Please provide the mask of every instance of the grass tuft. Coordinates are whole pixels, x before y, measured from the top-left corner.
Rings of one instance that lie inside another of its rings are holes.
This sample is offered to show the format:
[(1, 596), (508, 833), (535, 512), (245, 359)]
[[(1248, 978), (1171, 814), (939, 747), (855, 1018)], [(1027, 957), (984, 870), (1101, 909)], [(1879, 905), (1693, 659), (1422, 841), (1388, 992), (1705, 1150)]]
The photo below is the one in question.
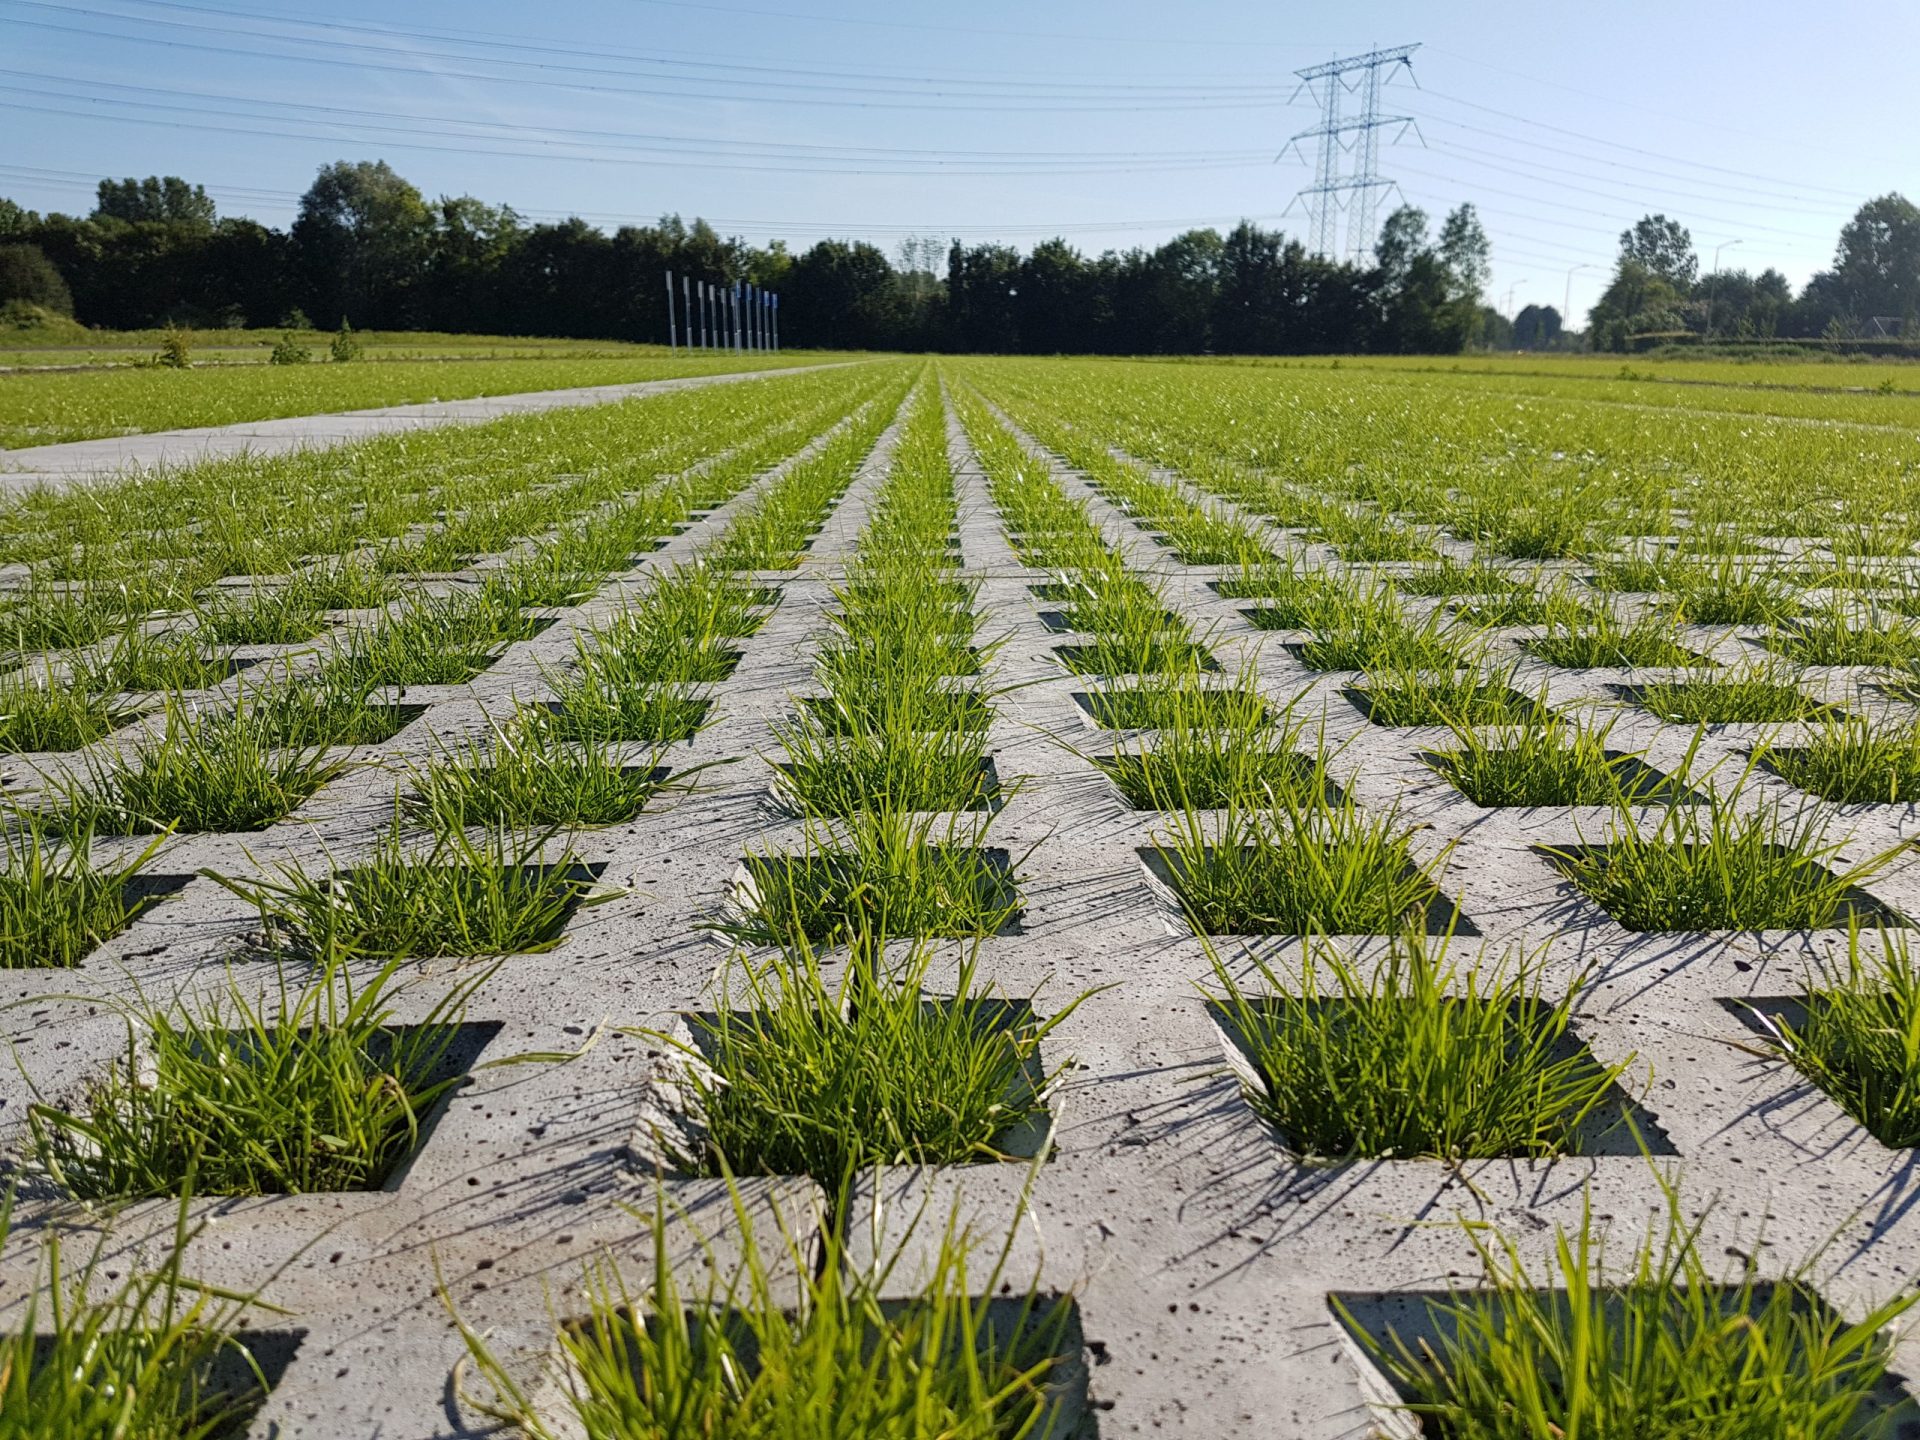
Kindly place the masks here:
[(922, 943), (891, 964), (877, 938), (861, 937), (839, 981), (829, 982), (808, 946), (746, 970), (745, 994), (726, 994), (717, 1013), (692, 1017), (696, 1053), (688, 1064), (690, 1114), (700, 1133), (700, 1153), (678, 1153), (675, 1163), (692, 1172), (809, 1175), (831, 1186), (856, 1169), (888, 1164), (944, 1165), (1002, 1160), (1008, 1136), (1044, 1115), (1047, 1093), (1062, 1071), (1040, 1071), (1039, 1045), (1072, 1008), (1041, 1022), (1026, 1003), (1010, 1002), (979, 981), (977, 949), (963, 958), (950, 984), (950, 997), (929, 994), (930, 947)]
[(1666, 807), (1651, 830), (1642, 830), (1621, 812), (1609, 824), (1604, 845), (1545, 851), (1578, 888), (1627, 929), (1643, 932), (1822, 928), (1843, 922), (1862, 907), (1854, 889), (1893, 861), (1898, 849), (1838, 869), (1832, 868), (1842, 846), (1826, 839), (1826, 820), (1807, 807), (1789, 815), (1782, 802), (1764, 801), (1744, 815), (1736, 806), (1741, 785), (1731, 795), (1711, 794), (1701, 804)]
[(382, 961), (403, 957), (471, 956), (548, 951), (560, 943), (563, 927), (576, 909), (615, 900), (623, 892), (597, 889), (568, 852), (553, 862), (541, 858), (547, 834), (520, 837), (498, 830), (477, 838), (458, 831), (440, 835), (427, 855), (411, 854), (397, 825), (389, 830), (373, 853), (350, 867), (314, 874), (296, 866), (278, 866), (276, 880), (241, 880), (209, 872), (212, 878), (257, 907), (272, 944), (321, 960), (338, 954)]
[(1462, 966), (1447, 956), (1447, 942), (1412, 933), (1395, 936), (1385, 958), (1369, 974), (1331, 945), (1309, 943), (1299, 987), (1290, 989), (1263, 961), (1257, 965), (1263, 989), (1248, 992), (1214, 955), (1215, 1000), (1259, 1080), (1245, 1091), (1250, 1104), (1296, 1152), (1321, 1159), (1441, 1157), (1454, 1160), (1569, 1153), (1589, 1119), (1599, 1115), (1633, 1057), (1604, 1068), (1572, 1037), (1572, 1017), (1585, 981), (1576, 978), (1557, 1002), (1544, 999), (1539, 972), (1527, 964)]
[[(1374, 1335), (1338, 1297), (1334, 1308), (1403, 1395), (1407, 1412), (1438, 1435), (1486, 1440), (1536, 1440), (1543, 1436), (1660, 1436), (1683, 1440), (1787, 1436), (1826, 1440), (1878, 1433), (1859, 1426), (1888, 1376), (1894, 1324), (1920, 1297), (1911, 1292), (1873, 1308), (1855, 1324), (1832, 1310), (1815, 1296), (1805, 1266), (1771, 1282), (1746, 1263), (1725, 1277), (1708, 1268), (1700, 1242), (1709, 1214), (1688, 1218), (1674, 1182), (1661, 1179), (1664, 1208), (1623, 1268), (1610, 1265), (1589, 1196), (1577, 1229), (1557, 1229), (1550, 1274), (1537, 1277), (1525, 1264), (1519, 1242), (1499, 1232), (1469, 1229), (1484, 1274), (1479, 1284), (1430, 1302), (1422, 1336)], [(1730, 1254), (1762, 1253), (1757, 1245)]]
[(297, 990), (282, 975), (277, 990), (252, 1001), (231, 977), (225, 995), (193, 1006), (180, 999), (164, 1005), (139, 997), (125, 1006), (128, 1040), (125, 1056), (90, 1083), (80, 1104), (69, 1111), (39, 1102), (29, 1112), (35, 1162), (68, 1193), (79, 1199), (118, 1199), (187, 1193), (237, 1196), (373, 1189), (418, 1142), (423, 1116), (465, 1076), (444, 1073), (467, 1000), (491, 972), (475, 975), (446, 993), (415, 1023), (395, 1025), (391, 1003), (398, 962), (391, 962), (365, 983), (356, 986), (348, 966), (336, 958), (323, 965)]

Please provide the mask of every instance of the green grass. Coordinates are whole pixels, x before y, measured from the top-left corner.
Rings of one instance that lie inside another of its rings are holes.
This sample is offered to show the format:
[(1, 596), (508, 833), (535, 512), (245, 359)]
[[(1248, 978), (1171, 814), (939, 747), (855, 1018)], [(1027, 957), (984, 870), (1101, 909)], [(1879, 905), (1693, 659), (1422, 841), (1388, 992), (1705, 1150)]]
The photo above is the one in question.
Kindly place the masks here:
[(298, 573), (298, 587), (308, 603), (321, 610), (356, 610), (382, 608), (400, 595), (403, 586), (397, 578), (372, 566), (335, 559)]
[(1349, 690), (1372, 724), (1388, 727), (1437, 726), (1524, 726), (1542, 723), (1552, 714), (1545, 704), (1545, 689), (1532, 699), (1519, 691), (1513, 668), (1489, 672), (1480, 669), (1431, 671), (1418, 668), (1376, 668), (1368, 672), (1362, 685)]
[(1814, 615), (1786, 622), (1766, 635), (1765, 642), (1772, 651), (1800, 664), (1836, 666), (1909, 667), (1920, 661), (1920, 624), (1898, 615), (1876, 614), (1858, 615), (1846, 602), (1836, 599)]
[(422, 711), (419, 707), (373, 702), (373, 687), (345, 670), (323, 669), (316, 674), (296, 676), (291, 670), (277, 677), (264, 675), (260, 681), (244, 680), (237, 699), (241, 708), (252, 712), (275, 744), (291, 749), (380, 744), (390, 739)]
[(84, 830), (55, 839), (45, 820), (28, 811), (8, 816), (9, 828), (0, 832), (0, 944), (0, 969), (73, 967), (101, 945), (122, 932), (160, 897), (138, 893), (137, 879), (159, 849), (158, 840), (133, 859), (103, 866), (91, 860), (91, 835)]
[(1686, 794), (1679, 783), (1644, 766), (1636, 754), (1614, 754), (1606, 746), (1611, 723), (1596, 729), (1556, 717), (1534, 726), (1509, 729), (1492, 734), (1465, 726), (1455, 729), (1455, 747), (1430, 756), (1429, 763), (1447, 782), (1478, 806), (1487, 807), (1637, 805), (1677, 801)]
[(454, 365), (443, 361), (390, 361), (344, 365), (199, 367), (179, 371), (147, 368), (5, 376), (7, 423), (0, 427), (0, 448), (19, 448), (116, 435), (423, 402), (776, 367), (813, 361), (815, 356), (759, 355), (669, 356), (638, 354), (630, 358), (467, 360)]
[(1323, 733), (1308, 737), (1305, 724), (1289, 712), (1275, 719), (1259, 695), (1254, 676), (1247, 672), (1228, 688), (1193, 687), (1172, 693), (1151, 744), (1143, 738), (1125, 740), (1106, 756), (1094, 757), (1133, 808), (1175, 810), (1238, 807), (1257, 808), (1281, 791), (1300, 800), (1334, 794)]
[(552, 861), (541, 858), (546, 835), (519, 836), (497, 831), (475, 839), (460, 831), (440, 835), (428, 853), (414, 854), (398, 827), (387, 832), (373, 853), (348, 865), (313, 874), (299, 866), (278, 866), (274, 878), (240, 879), (214, 872), (211, 877), (257, 908), (271, 944), (300, 955), (323, 958), (339, 954), (380, 961), (403, 957), (468, 956), (539, 952), (559, 945), (565, 924), (577, 908), (609, 902), (624, 892), (598, 889), (569, 852)]
[(596, 672), (586, 671), (552, 679), (552, 706), (522, 706), (517, 713), (517, 723), (554, 741), (562, 740), (591, 743), (669, 744), (691, 739), (705, 724), (712, 704), (686, 683), (634, 688), (618, 685)]
[(957, 729), (925, 730), (914, 728), (842, 728), (810, 711), (802, 711), (797, 721), (775, 726), (774, 735), (786, 758), (775, 770), (775, 790), (789, 808), (802, 815), (849, 816), (863, 812), (968, 811), (986, 808), (1001, 796), (987, 762), (984, 732)]
[(982, 847), (988, 816), (964, 821), (960, 816), (916, 818), (898, 811), (864, 813), (831, 835), (809, 831), (802, 850), (751, 855), (746, 862), (750, 883), (736, 896), (738, 916), (722, 928), (742, 942), (796, 948), (803, 943), (833, 945), (855, 934), (876, 932), (909, 937), (991, 935), (1015, 920), (1020, 908), (1015, 877), (993, 852)]
[(1335, 591), (1306, 605), (1302, 617), (1313, 637), (1298, 648), (1300, 659), (1308, 668), (1325, 671), (1361, 671), (1387, 668), (1409, 670), (1452, 670), (1464, 663), (1463, 634), (1447, 627), (1443, 616), (1437, 611), (1417, 622), (1407, 616), (1394, 598), (1390, 586), (1382, 584), (1369, 591)]
[(312, 640), (327, 626), (323, 609), (307, 586), (296, 580), (276, 586), (255, 586), (243, 594), (229, 589), (217, 590), (194, 608), (198, 632), (212, 642), (228, 645), (287, 644)]
[(816, 724), (837, 735), (900, 735), (922, 732), (984, 732), (992, 722), (992, 708), (987, 697), (972, 689), (954, 689), (933, 685), (918, 686), (890, 684), (883, 687), (836, 691), (832, 696), (804, 698), (799, 702), (805, 723)]
[(482, 827), (605, 826), (629, 821), (660, 795), (689, 790), (695, 770), (667, 771), (662, 746), (640, 755), (618, 742), (556, 740), (550, 729), (537, 723), (497, 728), (489, 741), (446, 750), (414, 774), (408, 805), (438, 831)]
[(15, 656), (50, 650), (77, 648), (92, 645), (123, 628), (128, 618), (114, 597), (90, 591), (78, 594), (55, 586), (34, 584), (6, 593), (0, 608), (0, 651)]
[(50, 670), (41, 679), (12, 675), (0, 680), (0, 754), (71, 751), (83, 748), (137, 717), (140, 712), (114, 705), (107, 697), (59, 680)]
[(60, 828), (122, 835), (168, 830), (184, 833), (221, 833), (259, 830), (287, 816), (348, 767), (319, 748), (287, 748), (273, 727), (270, 713), (245, 703), (231, 711), (205, 715), (184, 701), (168, 698), (162, 734), (142, 750), (88, 755), (82, 771), (60, 771), (48, 777), (44, 798)]
[(1044, 1117), (1047, 1094), (1065, 1066), (1042, 1071), (1039, 1046), (1073, 1007), (1043, 1021), (1033, 1016), (1030, 1001), (1009, 1001), (979, 979), (977, 950), (968, 954), (938, 996), (928, 987), (932, 948), (919, 943), (903, 958), (888, 963), (877, 937), (862, 936), (838, 981), (827, 980), (810, 948), (747, 969), (743, 990), (721, 994), (717, 1012), (691, 1017), (696, 1054), (688, 1063), (688, 1109), (701, 1137), (697, 1153), (675, 1153), (677, 1167), (693, 1173), (809, 1174), (830, 1187), (857, 1169), (889, 1164), (942, 1165), (1002, 1160), (1009, 1135)]
[(86, 657), (77, 667), (76, 684), (93, 693), (193, 691), (217, 687), (234, 672), (230, 655), (209, 648), (193, 633), (153, 632), (135, 629), (122, 633), (103, 654)]
[(1796, 746), (1768, 744), (1759, 752), (1762, 763), (1796, 787), (1835, 803), (1911, 803), (1920, 799), (1920, 727), (1909, 721), (1878, 721), (1841, 716), (1811, 728), (1804, 741)]
[(1405, 1399), (1405, 1410), (1434, 1435), (1482, 1440), (1536, 1440), (1543, 1436), (1657, 1436), (1674, 1440), (1721, 1440), (1730, 1436), (1841, 1440), (1880, 1432), (1860, 1425), (1888, 1376), (1893, 1330), (1918, 1297), (1910, 1291), (1850, 1321), (1816, 1300), (1807, 1263), (1772, 1282), (1743, 1258), (1758, 1246), (1727, 1250), (1735, 1263), (1718, 1274), (1702, 1253), (1710, 1212), (1688, 1217), (1674, 1182), (1661, 1180), (1665, 1204), (1624, 1266), (1611, 1262), (1589, 1197), (1577, 1228), (1557, 1227), (1545, 1274), (1529, 1268), (1519, 1241), (1496, 1229), (1468, 1229), (1483, 1271), (1478, 1284), (1457, 1286), (1429, 1303), (1423, 1335), (1375, 1334), (1336, 1296), (1334, 1308)]
[[(740, 1245), (743, 1261), (711, 1268), (703, 1288), (683, 1289), (668, 1250), (669, 1217), (664, 1196), (644, 1220), (654, 1241), (650, 1274), (634, 1286), (610, 1258), (590, 1264), (583, 1278), (584, 1316), (557, 1323), (558, 1353), (546, 1377), (557, 1389), (531, 1386), (495, 1353), (485, 1335), (461, 1321), (475, 1375), (485, 1388), (475, 1405), (534, 1440), (563, 1437), (724, 1437), (728, 1440), (786, 1440), (827, 1435), (915, 1440), (1091, 1440), (1092, 1423), (1064, 1392), (1062, 1355), (1079, 1340), (1070, 1301), (1017, 1287), (1006, 1273), (1006, 1249), (988, 1266), (973, 1258), (979, 1242), (951, 1216), (940, 1235), (919, 1234), (926, 1212), (911, 1216), (876, 1258), (855, 1263), (845, 1234), (830, 1226), (820, 1244), (785, 1227), (768, 1239), (734, 1188), (729, 1246)], [(903, 1271), (910, 1264), (917, 1278), (909, 1290)], [(802, 1276), (794, 1304), (792, 1273)]]
[(1743, 814), (1735, 804), (1743, 787), (1736, 785), (1731, 794), (1712, 794), (1703, 804), (1668, 806), (1651, 828), (1643, 829), (1622, 813), (1609, 822), (1604, 845), (1546, 851), (1579, 890), (1627, 929), (1642, 932), (1821, 928), (1843, 923), (1860, 907), (1851, 892), (1891, 862), (1897, 850), (1835, 868), (1843, 843), (1828, 840), (1826, 822), (1809, 808), (1790, 812), (1778, 801), (1765, 801)]
[(1845, 967), (1827, 963), (1807, 978), (1804, 1015), (1798, 1019), (1755, 1012), (1782, 1056), (1884, 1144), (1903, 1149), (1920, 1145), (1920, 974), (1914, 969), (1904, 935), (1881, 931), (1885, 953), (1872, 959), (1862, 953), (1860, 928), (1851, 929)]
[(140, 996), (123, 1005), (128, 1037), (124, 1056), (90, 1081), (80, 1102), (70, 1109), (37, 1102), (29, 1111), (34, 1162), (72, 1197), (94, 1200), (195, 1194), (236, 1196), (374, 1189), (419, 1142), (422, 1121), (436, 1102), (465, 1079), (447, 1071), (468, 998), (491, 972), (477, 973), (447, 991), (415, 1022), (396, 1024), (392, 1004), (399, 962), (391, 962), (363, 983), (355, 984), (349, 967), (335, 957), (295, 988), (282, 975), (278, 987), (252, 999), (231, 976), (225, 994), (208, 1001), (159, 1003)]
[(492, 663), (500, 646), (534, 636), (548, 623), (525, 615), (515, 600), (497, 588), (455, 590), (443, 596), (421, 594), (408, 599), (390, 616), (374, 626), (355, 628), (336, 641), (322, 674), (326, 681), (365, 693), (377, 687), (464, 683)]
[(1154, 851), (1194, 931), (1201, 935), (1395, 934), (1412, 924), (1424, 927), (1440, 893), (1434, 877), (1440, 862), (1419, 864), (1412, 853), (1413, 830), (1391, 813), (1371, 816), (1348, 799), (1336, 800), (1270, 791), (1265, 808), (1230, 808), (1212, 825), (1196, 810), (1177, 811), (1154, 840)]
[(1396, 935), (1384, 960), (1369, 970), (1328, 944), (1309, 944), (1299, 985), (1291, 988), (1261, 961), (1258, 989), (1248, 990), (1213, 956), (1217, 992), (1212, 997), (1259, 1080), (1244, 1092), (1254, 1111), (1274, 1126), (1290, 1149), (1317, 1159), (1441, 1157), (1456, 1160), (1510, 1156), (1542, 1157), (1575, 1151), (1583, 1125), (1604, 1116), (1613, 1087), (1633, 1062), (1631, 1057), (1604, 1068), (1576, 1041), (1571, 1023), (1585, 981), (1576, 978), (1557, 1001), (1544, 998), (1539, 972), (1523, 962), (1510, 965), (1462, 964), (1447, 957), (1448, 945), (1419, 934)]
[[(0, 1440), (219, 1440), (241, 1433), (268, 1389), (267, 1378), (239, 1335), (249, 1305), (246, 1299), (194, 1281), (183, 1271), (183, 1256), (205, 1227), (189, 1226), (185, 1201), (159, 1264), (127, 1267), (122, 1237), (103, 1233), (77, 1265), (71, 1262), (58, 1225), (45, 1227), (31, 1252), (32, 1278), (0, 1339)], [(22, 1247), (13, 1225), (11, 1189), (0, 1204), (0, 1242), (12, 1252)]]
[(1714, 662), (1677, 642), (1672, 633), (1672, 619), (1651, 611), (1628, 623), (1609, 612), (1595, 611), (1582, 623), (1563, 625), (1553, 634), (1524, 642), (1527, 651), (1549, 664), (1568, 669), (1619, 668), (1657, 668), (1711, 666)]
[(1634, 702), (1661, 719), (1692, 724), (1773, 723), (1806, 720), (1820, 715), (1829, 708), (1801, 689), (1797, 667), (1767, 664), (1729, 671), (1712, 679), (1688, 679), (1650, 682), (1635, 690)]
[(1535, 577), (1477, 558), (1465, 563), (1448, 556), (1435, 563), (1418, 566), (1407, 573), (1391, 577), (1392, 587), (1404, 594), (1423, 597), (1489, 596), (1519, 593), (1532, 589)]
[(1055, 652), (1064, 668), (1074, 675), (1105, 677), (1176, 674), (1213, 668), (1213, 659), (1204, 646), (1178, 636), (1152, 633), (1098, 636), (1083, 644), (1056, 647)]

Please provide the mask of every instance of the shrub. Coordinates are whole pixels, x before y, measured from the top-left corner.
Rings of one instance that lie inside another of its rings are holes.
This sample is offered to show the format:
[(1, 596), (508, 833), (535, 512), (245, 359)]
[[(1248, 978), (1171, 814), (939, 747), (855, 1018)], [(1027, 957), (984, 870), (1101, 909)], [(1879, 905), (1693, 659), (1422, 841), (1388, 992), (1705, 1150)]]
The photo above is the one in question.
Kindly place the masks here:
[(330, 359), (335, 363), (346, 363), (359, 359), (362, 353), (362, 343), (355, 337), (347, 320), (343, 316), (339, 330), (332, 339), (329, 346)]
[(154, 358), (154, 363), (159, 366), (178, 369), (190, 368), (192, 364), (190, 336), (170, 323), (164, 332), (160, 349)]
[(268, 361), (275, 365), (292, 365), (308, 363), (312, 357), (311, 350), (303, 344), (291, 333), (286, 333), (273, 345)]

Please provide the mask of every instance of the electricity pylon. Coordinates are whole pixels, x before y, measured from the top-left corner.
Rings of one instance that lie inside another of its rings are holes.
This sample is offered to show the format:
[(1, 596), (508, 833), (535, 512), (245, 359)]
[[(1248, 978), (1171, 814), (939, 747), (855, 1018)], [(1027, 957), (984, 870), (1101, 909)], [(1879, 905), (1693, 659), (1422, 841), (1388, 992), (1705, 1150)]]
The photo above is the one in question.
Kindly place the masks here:
[[(1374, 243), (1378, 200), (1396, 183), (1378, 175), (1379, 132), (1396, 126), (1395, 141), (1410, 129), (1419, 133), (1413, 116), (1380, 114), (1381, 92), (1403, 65), (1412, 77), (1411, 54), (1420, 47), (1416, 43), (1333, 61), (1296, 71), (1302, 88), (1321, 102), (1323, 123), (1292, 137), (1282, 156), (1309, 138), (1318, 140), (1314, 183), (1298, 192), (1293, 201), (1308, 206), (1310, 247), (1316, 255), (1335, 259), (1339, 211), (1347, 212), (1347, 258), (1363, 264)], [(1348, 120), (1341, 117), (1343, 95), (1357, 91), (1362, 97), (1362, 112)], [(1343, 175), (1342, 156), (1352, 156), (1352, 169)]]

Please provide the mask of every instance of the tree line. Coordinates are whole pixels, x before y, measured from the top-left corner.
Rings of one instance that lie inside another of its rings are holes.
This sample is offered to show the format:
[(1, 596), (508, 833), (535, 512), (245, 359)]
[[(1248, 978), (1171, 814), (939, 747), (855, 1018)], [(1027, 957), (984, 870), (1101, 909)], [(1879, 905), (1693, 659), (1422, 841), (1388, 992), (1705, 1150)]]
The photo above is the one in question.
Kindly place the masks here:
[(1797, 295), (1779, 270), (1716, 269), (1703, 273), (1689, 230), (1664, 214), (1649, 214), (1622, 232), (1611, 281), (1589, 316), (1588, 341), (1596, 349), (1625, 350), (1668, 339), (1749, 341), (1779, 339), (1913, 342), (1920, 337), (1920, 208), (1896, 193), (1866, 201), (1840, 231), (1832, 268), (1815, 273)]
[(1157, 246), (1087, 256), (1058, 238), (1021, 252), (1005, 245), (911, 240), (892, 255), (867, 242), (827, 239), (795, 254), (781, 241), (761, 248), (676, 216), (607, 233), (577, 218), (538, 224), (469, 196), (429, 199), (383, 162), (342, 162), (322, 167), (286, 231), (218, 213), (203, 188), (173, 177), (102, 181), (90, 215), (36, 214), (0, 199), (0, 301), (16, 324), (65, 314), (86, 325), (126, 330), (160, 325), (353, 327), (664, 341), (668, 333), (666, 271), (722, 285), (744, 280), (781, 294), (782, 344), (819, 347), (1048, 353), (1308, 353), (1332, 350), (1457, 351), (1482, 335), (1489, 245), (1471, 206), (1456, 209), (1433, 234), (1423, 212), (1405, 207), (1388, 218), (1371, 265), (1323, 260), (1283, 234), (1245, 221), (1227, 233), (1196, 228)]
[(819, 347), (1043, 353), (1446, 353), (1473, 346), (1635, 348), (1665, 340), (1920, 337), (1920, 210), (1897, 194), (1868, 201), (1842, 230), (1834, 264), (1796, 294), (1778, 270), (1702, 272), (1687, 228), (1663, 215), (1648, 215), (1623, 233), (1614, 272), (1581, 337), (1553, 307), (1529, 305), (1510, 321), (1484, 304), (1489, 242), (1471, 204), (1457, 207), (1434, 232), (1424, 212), (1405, 206), (1388, 216), (1369, 264), (1319, 258), (1282, 233), (1245, 220), (1228, 232), (1194, 228), (1158, 246), (1086, 255), (1061, 238), (1021, 251), (997, 244), (908, 240), (891, 255), (868, 242), (827, 239), (795, 254), (780, 240), (761, 248), (676, 216), (607, 233), (578, 218), (543, 224), (469, 196), (428, 198), (382, 161), (340, 162), (321, 167), (286, 231), (219, 213), (204, 189), (174, 176), (102, 180), (90, 215), (36, 214), (0, 198), (0, 324), (40, 324), (61, 316), (112, 330), (164, 325), (353, 327), (659, 341), (668, 338), (666, 271), (723, 286), (743, 280), (780, 293), (783, 344)]

